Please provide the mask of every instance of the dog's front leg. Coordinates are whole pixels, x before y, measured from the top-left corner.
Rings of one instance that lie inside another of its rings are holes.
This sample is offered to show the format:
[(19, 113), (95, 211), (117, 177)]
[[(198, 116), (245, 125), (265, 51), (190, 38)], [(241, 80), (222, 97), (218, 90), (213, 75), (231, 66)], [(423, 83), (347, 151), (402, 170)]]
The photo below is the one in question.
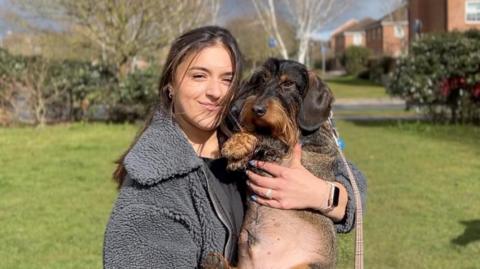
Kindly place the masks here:
[(203, 262), (201, 268), (204, 269), (237, 269), (234, 267), (230, 266), (229, 262), (220, 254), (216, 253), (209, 253), (205, 260)]
[(221, 150), (222, 156), (227, 157), (228, 161), (227, 169), (232, 170), (246, 169), (248, 162), (252, 155), (258, 143), (257, 137), (249, 133), (243, 132), (233, 134), (227, 141), (226, 141)]

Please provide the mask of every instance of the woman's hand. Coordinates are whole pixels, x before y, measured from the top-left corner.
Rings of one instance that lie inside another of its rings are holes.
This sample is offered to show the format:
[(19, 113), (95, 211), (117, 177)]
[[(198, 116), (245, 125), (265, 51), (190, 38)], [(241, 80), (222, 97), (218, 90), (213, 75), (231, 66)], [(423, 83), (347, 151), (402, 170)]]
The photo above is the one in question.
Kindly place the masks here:
[[(269, 173), (272, 177), (258, 175), (251, 171), (246, 171), (249, 178), (247, 184), (252, 191), (257, 194), (251, 198), (260, 204), (276, 208), (285, 209), (305, 209), (309, 208), (321, 211), (326, 207), (330, 193), (331, 185), (324, 180), (318, 178), (308, 171), (301, 163), (301, 146), (297, 145), (294, 149), (292, 158), (290, 162), (286, 167), (275, 163), (255, 161), (251, 164)], [(336, 186), (340, 188), (340, 197), (338, 206), (328, 212), (324, 214), (336, 221), (341, 220), (345, 214), (345, 210), (348, 198), (346, 190), (341, 184), (333, 182)]]

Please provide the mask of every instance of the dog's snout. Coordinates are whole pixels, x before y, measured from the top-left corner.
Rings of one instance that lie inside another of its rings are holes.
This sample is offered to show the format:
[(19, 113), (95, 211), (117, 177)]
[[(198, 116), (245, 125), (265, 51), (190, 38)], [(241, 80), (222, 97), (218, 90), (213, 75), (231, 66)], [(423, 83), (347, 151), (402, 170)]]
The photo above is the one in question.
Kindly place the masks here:
[(252, 109), (255, 114), (259, 117), (261, 117), (265, 115), (266, 111), (266, 107), (262, 105), (254, 105)]

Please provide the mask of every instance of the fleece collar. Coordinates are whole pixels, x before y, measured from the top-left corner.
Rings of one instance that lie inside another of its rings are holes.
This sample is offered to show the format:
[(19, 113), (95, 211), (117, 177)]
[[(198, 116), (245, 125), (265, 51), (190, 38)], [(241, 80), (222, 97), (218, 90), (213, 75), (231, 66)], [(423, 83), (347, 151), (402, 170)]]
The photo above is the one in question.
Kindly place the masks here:
[(201, 159), (197, 155), (178, 125), (173, 121), (171, 116), (158, 107), (150, 124), (124, 159), (124, 164), (129, 176), (142, 185), (152, 185), (169, 178), (188, 173), (195, 169), (199, 168), (203, 163)]

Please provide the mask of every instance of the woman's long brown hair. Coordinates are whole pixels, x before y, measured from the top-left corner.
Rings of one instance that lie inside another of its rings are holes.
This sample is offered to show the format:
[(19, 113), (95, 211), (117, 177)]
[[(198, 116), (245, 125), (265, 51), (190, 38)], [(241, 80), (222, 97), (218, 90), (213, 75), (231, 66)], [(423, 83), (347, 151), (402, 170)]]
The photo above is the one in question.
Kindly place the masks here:
[(152, 107), (149, 112), (144, 125), (139, 131), (127, 150), (114, 162), (118, 165), (113, 173), (113, 178), (117, 183), (119, 188), (122, 186), (126, 172), (123, 162), (125, 157), (150, 125), (157, 109), (161, 109), (169, 113), (172, 111), (172, 101), (169, 97), (169, 88), (172, 84), (178, 67), (189, 55), (200, 52), (202, 49), (219, 44), (223, 45), (229, 53), (234, 69), (234, 74), (230, 90), (223, 100), (224, 104), (223, 109), (217, 120), (220, 122), (219, 130), (228, 136), (228, 129), (223, 121), (228, 111), (228, 104), (236, 94), (239, 87), (243, 66), (243, 62), (241, 53), (235, 39), (229, 31), (223, 28), (215, 26), (207, 26), (194, 29), (185, 33), (179, 37), (173, 42), (161, 75), (158, 87), (159, 100), (159, 104)]

